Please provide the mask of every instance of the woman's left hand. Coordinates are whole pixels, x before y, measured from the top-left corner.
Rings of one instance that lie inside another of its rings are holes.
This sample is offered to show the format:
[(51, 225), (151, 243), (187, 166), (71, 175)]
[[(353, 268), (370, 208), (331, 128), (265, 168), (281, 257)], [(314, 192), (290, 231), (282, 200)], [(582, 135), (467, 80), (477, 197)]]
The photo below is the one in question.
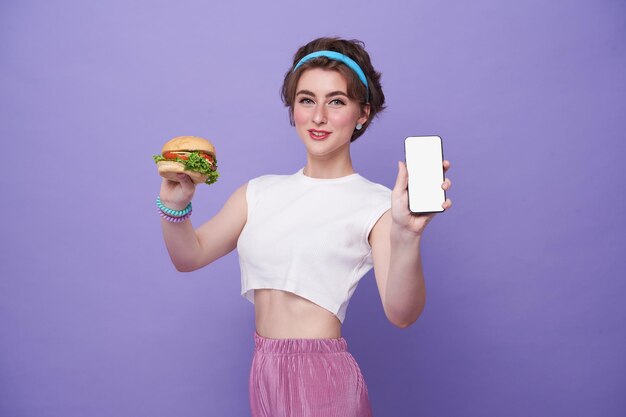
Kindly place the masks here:
[[(392, 194), (391, 214), (394, 226), (398, 226), (403, 230), (414, 233), (418, 236), (422, 234), (426, 226), (434, 217), (438, 213), (420, 214), (414, 214), (409, 211), (408, 204), (408, 173), (405, 163), (399, 161), (398, 166), (398, 176)], [(447, 192), (451, 186), (451, 179), (445, 178), (441, 186)], [(442, 206), (445, 210), (450, 209), (452, 202), (448, 197)], [(449, 160), (444, 160), (443, 163), (444, 174), (449, 170), (450, 164)]]

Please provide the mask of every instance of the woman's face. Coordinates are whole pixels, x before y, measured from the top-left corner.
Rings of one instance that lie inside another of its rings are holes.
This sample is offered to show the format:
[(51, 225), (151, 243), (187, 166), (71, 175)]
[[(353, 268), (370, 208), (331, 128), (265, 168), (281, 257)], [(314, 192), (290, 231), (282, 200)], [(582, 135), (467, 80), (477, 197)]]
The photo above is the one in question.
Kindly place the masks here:
[(357, 123), (364, 124), (367, 119), (368, 107), (362, 112), (360, 104), (347, 96), (347, 81), (338, 71), (315, 68), (305, 71), (300, 77), (297, 85), (294, 103), (293, 116), (297, 132), (311, 155), (322, 156), (332, 156), (341, 152), (348, 152), (351, 137)]

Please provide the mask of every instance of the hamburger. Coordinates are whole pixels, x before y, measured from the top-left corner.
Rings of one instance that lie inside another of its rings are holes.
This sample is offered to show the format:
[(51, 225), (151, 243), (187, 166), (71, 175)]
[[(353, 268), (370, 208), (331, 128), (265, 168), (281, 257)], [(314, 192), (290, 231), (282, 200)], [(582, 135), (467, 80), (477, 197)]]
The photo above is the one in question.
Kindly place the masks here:
[(217, 164), (215, 149), (212, 143), (205, 139), (193, 136), (180, 136), (172, 139), (163, 146), (161, 155), (153, 155), (154, 160), (157, 165), (159, 174), (163, 177), (170, 180), (178, 181), (177, 174), (182, 173), (188, 175), (195, 184), (204, 183), (211, 184), (217, 181), (219, 174), (216, 170)]

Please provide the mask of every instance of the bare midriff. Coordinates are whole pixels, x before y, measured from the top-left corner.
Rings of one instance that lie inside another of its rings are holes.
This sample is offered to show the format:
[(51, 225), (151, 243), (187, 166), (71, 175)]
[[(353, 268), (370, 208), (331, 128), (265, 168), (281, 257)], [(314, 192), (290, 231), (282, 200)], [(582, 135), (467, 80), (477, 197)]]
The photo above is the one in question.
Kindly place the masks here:
[(323, 338), (341, 338), (341, 323), (337, 317), (329, 311), (312, 302), (293, 293), (281, 290), (271, 289), (255, 289), (254, 299), (256, 331), (261, 336), (275, 339), (298, 338), (306, 339)]

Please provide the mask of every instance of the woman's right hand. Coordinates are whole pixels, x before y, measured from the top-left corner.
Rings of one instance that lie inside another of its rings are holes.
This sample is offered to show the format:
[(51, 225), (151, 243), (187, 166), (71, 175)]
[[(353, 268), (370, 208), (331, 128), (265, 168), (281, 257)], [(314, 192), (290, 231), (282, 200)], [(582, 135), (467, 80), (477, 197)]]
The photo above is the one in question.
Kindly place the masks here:
[(160, 197), (161, 201), (165, 206), (174, 210), (183, 210), (191, 201), (195, 192), (196, 186), (188, 175), (181, 173), (177, 174), (177, 181), (175, 181), (163, 178), (160, 191)]

